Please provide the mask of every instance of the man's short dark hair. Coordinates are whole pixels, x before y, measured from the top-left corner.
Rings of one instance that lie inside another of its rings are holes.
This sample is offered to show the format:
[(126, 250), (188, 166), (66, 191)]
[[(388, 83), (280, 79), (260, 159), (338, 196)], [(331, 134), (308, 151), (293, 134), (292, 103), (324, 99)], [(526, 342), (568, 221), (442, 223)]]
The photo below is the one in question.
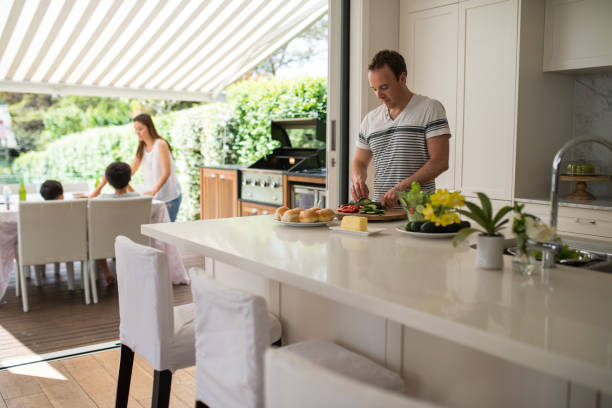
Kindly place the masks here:
[(110, 185), (116, 189), (122, 189), (126, 187), (129, 183), (131, 179), (131, 167), (127, 163), (118, 161), (113, 163), (112, 163), (106, 168), (105, 172), (105, 176)]
[(46, 200), (56, 200), (59, 196), (63, 194), (63, 188), (62, 184), (58, 181), (54, 180), (47, 180), (40, 186), (40, 193), (42, 197)]
[(401, 54), (395, 51), (389, 50), (382, 50), (377, 53), (372, 59), (368, 67), (368, 71), (382, 69), (386, 64), (394, 74), (399, 81), (401, 73), (407, 72), (406, 64), (404, 59)]

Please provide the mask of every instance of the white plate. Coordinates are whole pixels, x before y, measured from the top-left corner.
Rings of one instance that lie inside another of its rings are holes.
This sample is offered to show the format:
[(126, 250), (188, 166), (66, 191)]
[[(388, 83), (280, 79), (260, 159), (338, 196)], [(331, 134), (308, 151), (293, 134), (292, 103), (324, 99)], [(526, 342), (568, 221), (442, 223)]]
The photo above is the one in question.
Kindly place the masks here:
[(435, 239), (440, 239), (451, 238), (455, 236), (457, 232), (451, 233), (429, 233), (417, 232), (407, 231), (403, 228), (405, 225), (402, 227), (395, 227), (397, 231), (413, 236), (418, 238)]
[(274, 219), (273, 221), (279, 224), (287, 226), (298, 227), (318, 227), (325, 226), (329, 225), (327, 224), (332, 222), (333, 221), (327, 222), (313, 222), (309, 223), (295, 222), (289, 222), (281, 221)]
[(334, 231), (337, 231), (355, 235), (366, 236), (367, 236), (379, 233), (384, 230), (386, 229), (384, 228), (380, 228), (370, 227), (369, 226), (368, 231), (362, 232), (364, 231), (360, 231), (350, 230), (344, 229), (339, 226), (331, 226), (330, 229)]

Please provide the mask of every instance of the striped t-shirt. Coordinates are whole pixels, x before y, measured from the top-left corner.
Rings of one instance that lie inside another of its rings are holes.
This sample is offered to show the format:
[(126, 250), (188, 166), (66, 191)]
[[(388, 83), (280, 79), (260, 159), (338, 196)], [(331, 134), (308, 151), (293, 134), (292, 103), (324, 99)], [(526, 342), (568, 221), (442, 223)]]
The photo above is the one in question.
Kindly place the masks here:
[[(393, 121), (390, 117), (388, 110), (384, 104), (368, 113), (361, 124), (359, 136), (356, 146), (360, 148), (372, 151), (375, 167), (375, 184), (374, 201), (379, 201), (386, 192), (417, 171), (430, 159), (427, 147), (426, 139), (446, 134), (450, 135), (450, 131), (444, 108), (439, 101), (420, 95), (414, 94), (404, 109)], [(435, 181), (431, 180), (422, 186), (423, 190), (429, 193), (435, 192)]]

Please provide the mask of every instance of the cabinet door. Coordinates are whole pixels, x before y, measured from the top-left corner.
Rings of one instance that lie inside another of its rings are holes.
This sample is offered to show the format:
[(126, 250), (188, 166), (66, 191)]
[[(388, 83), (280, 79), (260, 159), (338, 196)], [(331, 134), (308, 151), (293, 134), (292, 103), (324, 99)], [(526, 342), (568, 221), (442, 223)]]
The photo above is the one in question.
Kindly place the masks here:
[(407, 12), (412, 12), (435, 8), (443, 6), (449, 4), (455, 4), (459, 2), (459, 0), (401, 0), (400, 9), (403, 9)]
[(274, 214), (277, 207), (258, 204), (246, 202), (241, 202), (240, 205), (241, 210), (240, 213), (241, 216), (248, 216), (265, 215)]
[(218, 192), (217, 201), (217, 218), (225, 218), (238, 216), (237, 177), (237, 173), (234, 171), (227, 171), (219, 170), (217, 173)]
[(513, 193), (517, 64), (517, 49), (518, 5), (517, 0), (471, 0), (459, 4), (459, 40), (457, 142), (456, 169), (458, 186), (466, 195), (473, 195), (477, 192), (485, 192), (491, 199), (511, 200)]
[(217, 173), (212, 169), (201, 169), (201, 219), (212, 219), (217, 218)]
[(545, 40), (544, 53), (544, 71), (569, 70), (612, 66), (612, 5), (612, 1), (608, 0), (548, 0), (546, 6)]
[(416, 93), (436, 99), (442, 103), (445, 109), (452, 136), (449, 142), (449, 169), (436, 178), (436, 188), (455, 189), (455, 164), (457, 89), (458, 4), (417, 12), (410, 12), (413, 1), (403, 0), (400, 4), (400, 28), (399, 51), (406, 57), (407, 69), (407, 85), (409, 89)]

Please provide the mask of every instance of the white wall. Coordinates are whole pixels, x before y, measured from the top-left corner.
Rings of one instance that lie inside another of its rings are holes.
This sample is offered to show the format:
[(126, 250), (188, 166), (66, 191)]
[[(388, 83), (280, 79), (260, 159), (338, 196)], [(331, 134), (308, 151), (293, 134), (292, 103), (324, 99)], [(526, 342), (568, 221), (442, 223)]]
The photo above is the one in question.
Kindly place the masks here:
[[(612, 142), (612, 73), (605, 73), (601, 74), (582, 75), (575, 78), (574, 99), (574, 127), (573, 132), (575, 137), (584, 136), (593, 136), (600, 137)], [(597, 144), (578, 145), (569, 155), (570, 160), (586, 160), (600, 165), (608, 175), (612, 175), (612, 152)], [(612, 183), (592, 183), (588, 184), (588, 190), (597, 197), (612, 197)]]
[[(350, 46), (350, 87), (349, 164), (353, 159), (361, 121), (367, 112), (381, 104), (370, 90), (367, 74), (367, 66), (372, 57), (379, 51), (383, 49), (399, 50), (399, 0), (351, 0), (350, 27), (351, 31)], [(374, 168), (372, 162), (368, 171), (368, 184), (370, 191), (374, 192)]]

